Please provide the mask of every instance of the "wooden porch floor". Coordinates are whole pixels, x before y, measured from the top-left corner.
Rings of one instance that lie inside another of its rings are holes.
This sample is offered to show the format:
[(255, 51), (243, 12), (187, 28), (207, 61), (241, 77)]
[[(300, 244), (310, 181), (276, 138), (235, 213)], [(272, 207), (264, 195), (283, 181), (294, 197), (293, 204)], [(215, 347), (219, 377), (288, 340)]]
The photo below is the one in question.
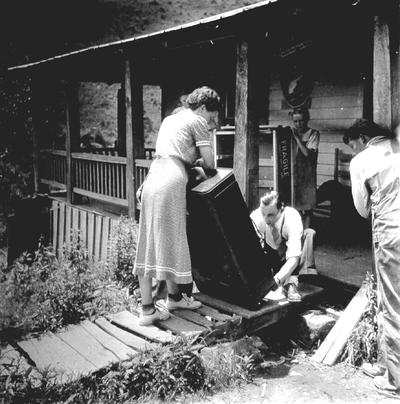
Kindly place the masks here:
[(315, 298), (322, 292), (322, 288), (302, 283), (299, 288), (303, 299), (301, 303), (292, 303), (286, 300), (276, 302), (264, 301), (259, 310), (252, 311), (200, 293), (195, 297), (203, 303), (202, 307), (194, 311), (182, 310), (173, 311), (169, 319), (152, 326), (145, 327), (138, 325), (138, 313), (122, 312), (98, 318), (93, 321), (86, 320), (79, 324), (69, 326), (57, 333), (47, 333), (40, 337), (17, 342), (1, 349), (0, 375), (8, 371), (7, 364), (19, 362), (21, 373), (31, 368), (30, 376), (34, 378), (39, 370), (51, 369), (57, 373), (57, 383), (64, 383), (95, 372), (107, 366), (133, 357), (140, 351), (158, 344), (167, 344), (179, 336), (200, 337), (208, 346), (222, 337), (233, 339), (251, 334), (282, 319), (292, 310), (298, 310), (301, 306)]

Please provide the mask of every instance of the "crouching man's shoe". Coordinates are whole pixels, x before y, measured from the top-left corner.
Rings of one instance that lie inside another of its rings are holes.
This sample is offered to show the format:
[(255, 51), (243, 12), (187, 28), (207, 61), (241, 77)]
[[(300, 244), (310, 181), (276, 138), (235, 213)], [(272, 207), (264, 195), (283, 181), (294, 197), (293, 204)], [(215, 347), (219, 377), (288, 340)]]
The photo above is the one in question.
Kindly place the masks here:
[(265, 295), (264, 299), (272, 301), (277, 301), (281, 300), (286, 299), (286, 294), (284, 289), (281, 285), (274, 290), (271, 290)]
[(289, 283), (287, 286), (287, 297), (289, 302), (300, 302), (302, 299), (297, 286), (295, 283)]

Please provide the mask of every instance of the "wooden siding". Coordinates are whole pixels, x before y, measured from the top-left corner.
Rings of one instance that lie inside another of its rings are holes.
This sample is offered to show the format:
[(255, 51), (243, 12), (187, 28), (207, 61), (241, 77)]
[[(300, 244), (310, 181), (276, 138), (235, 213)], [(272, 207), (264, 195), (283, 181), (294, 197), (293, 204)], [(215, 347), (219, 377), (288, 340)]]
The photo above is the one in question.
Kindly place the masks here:
[(71, 242), (74, 233), (78, 232), (80, 238), (83, 244), (87, 249), (90, 257), (97, 261), (106, 261), (108, 253), (108, 242), (113, 227), (116, 223), (116, 219), (101, 214), (87, 209), (70, 205), (62, 201), (57, 200), (53, 200), (51, 211), (51, 242), (56, 253), (60, 254), (64, 246), (68, 248)]

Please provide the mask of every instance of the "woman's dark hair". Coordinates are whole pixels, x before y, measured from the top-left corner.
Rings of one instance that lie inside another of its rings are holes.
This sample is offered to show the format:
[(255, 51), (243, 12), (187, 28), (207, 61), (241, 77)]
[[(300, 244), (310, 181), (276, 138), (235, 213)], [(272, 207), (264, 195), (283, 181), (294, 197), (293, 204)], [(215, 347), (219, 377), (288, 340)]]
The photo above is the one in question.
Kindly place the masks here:
[(273, 204), (276, 204), (277, 209), (279, 210), (284, 207), (284, 204), (279, 193), (273, 190), (269, 190), (265, 192), (265, 193), (260, 199), (260, 205), (269, 206)]
[(195, 110), (205, 104), (206, 111), (215, 111), (219, 110), (220, 106), (220, 98), (216, 91), (206, 86), (198, 88), (191, 92), (188, 96), (186, 100), (187, 105), (190, 109)]
[(388, 138), (393, 138), (394, 134), (390, 131), (377, 124), (370, 120), (362, 118), (363, 119), (357, 119), (351, 127), (347, 129), (343, 137), (343, 143), (348, 144), (350, 140), (356, 140), (362, 136), (366, 137), (371, 138), (378, 136), (384, 136)]
[(296, 114), (300, 114), (303, 116), (304, 120), (308, 122), (310, 119), (310, 114), (308, 108), (304, 106), (296, 108), (295, 108), (289, 113), (291, 117)]

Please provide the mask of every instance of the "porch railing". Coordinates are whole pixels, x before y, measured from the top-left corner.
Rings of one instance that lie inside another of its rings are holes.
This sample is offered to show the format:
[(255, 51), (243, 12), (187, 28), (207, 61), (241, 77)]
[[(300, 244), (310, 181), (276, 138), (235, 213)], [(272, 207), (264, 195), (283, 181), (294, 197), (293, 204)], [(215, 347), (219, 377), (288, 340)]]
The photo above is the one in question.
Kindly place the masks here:
[(74, 177), (73, 182), (73, 192), (81, 195), (95, 198), (99, 196), (104, 200), (122, 205), (127, 205), (126, 194), (126, 157), (100, 155), (87, 153), (71, 153), (73, 165), (72, 163)]
[[(124, 157), (79, 152), (71, 154), (72, 160), (72, 173), (73, 193), (112, 203), (123, 206), (128, 206), (126, 184), (126, 158)], [(41, 182), (58, 188), (65, 189), (67, 181), (66, 174), (66, 152), (61, 150), (42, 150), (40, 162), (40, 176)], [(148, 172), (152, 160), (144, 159), (135, 159), (135, 183), (137, 188), (142, 184)]]
[(66, 154), (65, 150), (42, 150), (40, 154), (39, 169), (41, 182), (58, 188), (65, 188), (66, 180)]

